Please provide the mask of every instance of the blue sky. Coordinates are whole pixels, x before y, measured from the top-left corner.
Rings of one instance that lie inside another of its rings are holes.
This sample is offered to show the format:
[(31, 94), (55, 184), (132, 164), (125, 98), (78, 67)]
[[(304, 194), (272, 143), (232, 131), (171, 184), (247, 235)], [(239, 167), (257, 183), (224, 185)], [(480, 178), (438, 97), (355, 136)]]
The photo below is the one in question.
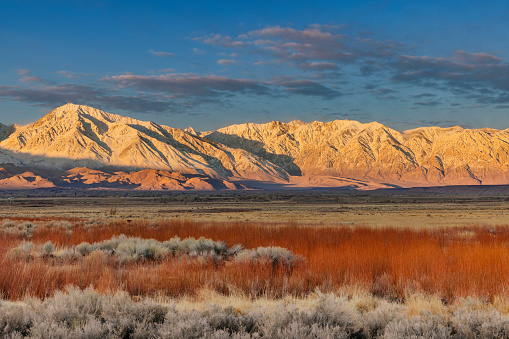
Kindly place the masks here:
[(0, 122), (5, 124), (33, 122), (56, 107), (68, 102), (88, 105), (110, 112), (182, 128), (192, 126), (198, 130), (211, 130), (235, 123), (301, 120), (306, 121), (343, 119), (347, 118), (363, 122), (378, 121), (398, 130), (430, 125), (449, 126), (509, 128), (509, 4), (505, 1), (232, 1), (151, 1), (147, 4), (137, 1), (50, 1), (0, 0)]

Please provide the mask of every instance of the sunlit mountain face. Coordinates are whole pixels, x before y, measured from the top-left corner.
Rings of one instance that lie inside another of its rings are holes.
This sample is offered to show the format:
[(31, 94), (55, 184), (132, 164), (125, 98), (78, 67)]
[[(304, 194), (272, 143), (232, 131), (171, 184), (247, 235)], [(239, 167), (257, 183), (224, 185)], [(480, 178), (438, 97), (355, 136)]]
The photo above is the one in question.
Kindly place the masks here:
[(376, 122), (365, 123), (349, 120), (306, 123), (301, 121), (283, 122), (275, 121), (264, 124), (249, 123), (229, 126), (212, 132), (197, 132), (194, 128), (179, 129), (109, 113), (83, 105), (67, 104), (55, 109), (31, 125), (2, 126), (3, 139), (0, 143), (0, 163), (3, 167), (0, 183), (7, 187), (33, 187), (86, 186), (134, 189), (236, 189), (265, 184), (280, 185), (272, 187), (338, 187), (357, 189), (371, 189), (399, 186), (404, 187), (446, 185), (500, 185), (509, 183), (509, 130), (424, 127), (400, 132)]

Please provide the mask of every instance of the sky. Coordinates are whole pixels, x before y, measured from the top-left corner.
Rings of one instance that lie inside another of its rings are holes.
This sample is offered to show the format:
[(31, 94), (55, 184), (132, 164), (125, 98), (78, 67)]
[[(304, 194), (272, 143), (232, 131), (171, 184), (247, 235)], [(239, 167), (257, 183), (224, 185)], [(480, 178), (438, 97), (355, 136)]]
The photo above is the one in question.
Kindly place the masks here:
[(509, 129), (509, 1), (432, 0), (357, 1), (146, 1), (88, 1), (0, 0), (0, 122), (4, 124), (27, 124), (35, 121), (59, 106), (69, 102), (91, 106), (109, 112), (180, 128), (191, 126), (200, 131), (214, 130), (231, 124), (300, 120), (308, 122), (347, 119), (365, 122), (377, 121), (397, 130), (404, 130), (424, 126), (459, 127)]

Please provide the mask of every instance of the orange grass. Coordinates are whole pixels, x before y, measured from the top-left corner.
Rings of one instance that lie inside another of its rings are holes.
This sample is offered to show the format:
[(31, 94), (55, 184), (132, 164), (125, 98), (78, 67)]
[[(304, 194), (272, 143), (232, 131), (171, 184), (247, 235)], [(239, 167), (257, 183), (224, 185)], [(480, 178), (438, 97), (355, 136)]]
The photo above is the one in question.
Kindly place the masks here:
[(76, 262), (60, 263), (46, 259), (36, 259), (28, 262), (6, 258), (7, 249), (17, 246), (22, 239), (0, 232), (0, 296), (13, 300), (29, 296), (46, 297), (70, 284), (84, 288), (90, 285), (101, 291), (125, 290), (134, 295), (148, 296), (163, 295), (175, 297), (194, 294), (201, 288), (210, 288), (226, 295), (240, 291), (252, 297), (264, 296), (274, 298), (288, 295), (303, 296), (319, 288), (323, 291), (333, 291), (346, 286), (357, 286), (385, 298), (403, 300), (408, 293), (422, 293), (438, 295), (447, 302), (459, 297), (473, 296), (491, 301), (495, 296), (506, 299), (509, 279), (509, 226), (498, 226), (495, 234), (480, 227), (430, 230), (352, 228), (299, 226), (290, 224), (265, 225), (245, 222), (223, 223), (201, 223), (183, 220), (171, 220), (152, 224), (148, 221), (116, 222), (101, 226), (76, 225), (71, 232), (64, 228), (39, 226), (30, 240), (39, 245), (51, 240), (57, 247), (76, 245), (84, 241), (91, 243), (107, 239), (120, 234), (164, 241), (178, 235), (182, 239), (191, 236), (225, 241), (230, 245), (239, 243), (248, 248), (263, 246), (279, 246), (287, 248), (307, 259), (292, 271), (262, 263), (228, 262), (217, 264), (186, 258), (167, 259), (161, 262), (145, 262), (120, 265), (102, 253), (96, 253)]

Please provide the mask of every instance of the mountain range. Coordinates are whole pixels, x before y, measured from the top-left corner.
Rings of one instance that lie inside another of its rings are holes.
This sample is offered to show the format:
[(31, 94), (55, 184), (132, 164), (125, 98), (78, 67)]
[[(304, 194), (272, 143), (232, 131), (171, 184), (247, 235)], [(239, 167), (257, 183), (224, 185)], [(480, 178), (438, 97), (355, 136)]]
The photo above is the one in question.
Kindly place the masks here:
[(344, 120), (306, 123), (298, 120), (287, 123), (275, 121), (264, 124), (249, 123), (229, 126), (212, 132), (197, 132), (191, 127), (184, 130), (104, 112), (84, 105), (67, 104), (57, 108), (36, 122), (25, 126), (0, 124), (0, 188), (62, 187), (147, 189), (213, 189), (339, 187), (358, 189), (394, 187), (461, 185), (509, 185), (509, 130), (424, 127), (400, 132), (376, 122), (364, 124), (356, 121)]

